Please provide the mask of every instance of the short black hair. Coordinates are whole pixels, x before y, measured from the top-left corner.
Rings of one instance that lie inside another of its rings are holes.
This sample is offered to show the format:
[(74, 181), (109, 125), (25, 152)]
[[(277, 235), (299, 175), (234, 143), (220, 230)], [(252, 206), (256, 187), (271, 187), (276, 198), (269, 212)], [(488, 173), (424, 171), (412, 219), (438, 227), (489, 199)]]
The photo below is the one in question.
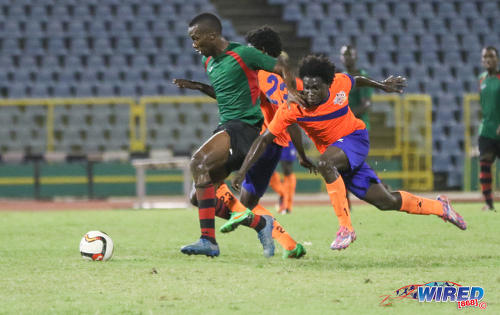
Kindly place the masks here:
[(496, 57), (499, 57), (498, 51), (496, 47), (492, 46), (487, 46), (483, 49), (490, 50), (491, 50), (495, 51)]
[(211, 13), (201, 13), (193, 18), (189, 24), (189, 28), (197, 24), (202, 24), (202, 23), (209, 27), (210, 29), (220, 35), (222, 32), (222, 25), (220, 19), (215, 15)]
[(328, 58), (328, 57), (322, 54), (312, 54), (302, 58), (299, 64), (299, 76), (302, 80), (305, 76), (314, 77), (320, 77), (325, 83), (330, 85), (334, 79), (336, 68), (334, 64)]
[(282, 45), (281, 40), (279, 34), (271, 27), (266, 25), (259, 28), (252, 30), (247, 33), (246, 38), (247, 42), (256, 48), (265, 52), (271, 56), (277, 58), (281, 54), (282, 50)]

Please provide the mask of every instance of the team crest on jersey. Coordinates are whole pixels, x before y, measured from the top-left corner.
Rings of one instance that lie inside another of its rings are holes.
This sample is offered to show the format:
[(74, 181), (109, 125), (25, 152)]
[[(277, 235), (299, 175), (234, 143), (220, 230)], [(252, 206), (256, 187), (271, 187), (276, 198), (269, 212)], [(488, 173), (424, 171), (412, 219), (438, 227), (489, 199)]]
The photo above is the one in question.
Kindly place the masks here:
[(347, 97), (345, 92), (343, 91), (341, 91), (337, 93), (334, 100), (334, 105), (340, 105), (344, 103), (346, 101)]

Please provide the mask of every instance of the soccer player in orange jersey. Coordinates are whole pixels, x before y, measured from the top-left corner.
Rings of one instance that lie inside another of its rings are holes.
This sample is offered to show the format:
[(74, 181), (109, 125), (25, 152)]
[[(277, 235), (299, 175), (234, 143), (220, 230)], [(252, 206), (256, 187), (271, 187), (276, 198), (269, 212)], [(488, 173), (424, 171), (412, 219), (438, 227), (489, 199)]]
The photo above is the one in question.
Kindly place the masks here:
[(346, 194), (346, 186), (355, 195), (382, 210), (398, 210), (413, 214), (434, 214), (464, 230), (466, 229), (466, 224), (462, 217), (453, 209), (445, 196), (438, 196), (438, 200), (423, 198), (404, 191), (388, 191), (375, 173), (365, 161), (369, 150), (369, 138), (363, 122), (355, 117), (348, 105), (349, 90), (356, 84), (360, 86), (370, 86), (389, 92), (401, 92), (406, 83), (406, 79), (392, 76), (381, 82), (375, 81), (362, 76), (351, 77), (350, 75), (342, 73), (335, 74), (335, 65), (324, 56), (310, 55), (301, 60), (299, 75), (303, 82), (302, 100), (303, 106), (290, 101), (290, 107), (281, 107), (266, 131), (255, 140), (239, 171), (234, 174), (232, 185), (236, 190), (240, 189), (242, 181), (247, 171), (259, 157), (270, 142), (290, 124), (297, 123), (313, 141), (321, 154), (318, 165), (319, 170), (325, 181), (329, 196), (340, 225), (337, 235), (331, 245), (332, 250), (344, 249), (357, 238), (352, 225)]

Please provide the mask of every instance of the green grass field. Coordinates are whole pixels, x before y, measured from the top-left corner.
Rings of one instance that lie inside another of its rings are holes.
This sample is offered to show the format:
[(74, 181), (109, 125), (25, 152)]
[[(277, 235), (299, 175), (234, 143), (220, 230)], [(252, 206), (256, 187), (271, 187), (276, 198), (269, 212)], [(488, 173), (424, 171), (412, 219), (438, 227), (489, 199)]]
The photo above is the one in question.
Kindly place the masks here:
[[(184, 210), (27, 212), (0, 212), (0, 314), (263, 314), (449, 314), (474, 312), (500, 314), (500, 213), (481, 213), (479, 204), (455, 204), (455, 208), (463, 214), (469, 226), (468, 231), (462, 231), (436, 217), (410, 215), (393, 212), (381, 212), (370, 206), (355, 206), (352, 219), (359, 238), (345, 251), (335, 252), (328, 249), (338, 226), (331, 207), (297, 207), (292, 215), (277, 217), (295, 239), (306, 245), (307, 255), (301, 260), (282, 260), (279, 244), (275, 258), (265, 259), (255, 232), (243, 227), (230, 234), (217, 234), (222, 256), (214, 259), (198, 256), (185, 256), (178, 251), (181, 246), (196, 240), (199, 235), (197, 212)], [(422, 303), (412, 300), (395, 301), (391, 306), (379, 306), (382, 297), (405, 285), (426, 283), (432, 281), (452, 281), (463, 285), (482, 286), (485, 291), (486, 310), (475, 308), (458, 310), (456, 303)], [(106, 231), (115, 241), (114, 257), (109, 262), (88, 262), (80, 257), (78, 246), (83, 233), (96, 229)], [(217, 227), (223, 223), (218, 218)]]

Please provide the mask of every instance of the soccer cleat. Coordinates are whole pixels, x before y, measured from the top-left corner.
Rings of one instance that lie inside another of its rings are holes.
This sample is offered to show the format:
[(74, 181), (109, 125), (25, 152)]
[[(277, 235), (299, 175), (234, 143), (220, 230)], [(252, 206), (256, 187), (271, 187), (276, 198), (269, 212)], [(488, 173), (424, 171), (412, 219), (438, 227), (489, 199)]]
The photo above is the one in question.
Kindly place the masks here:
[(335, 239), (332, 243), (330, 247), (333, 250), (339, 250), (347, 248), (350, 244), (356, 240), (356, 235), (355, 231), (349, 231), (349, 229), (348, 228), (344, 226), (340, 226)]
[(214, 244), (210, 241), (206, 239), (202, 238), (200, 238), (197, 242), (187, 245), (186, 245), (181, 248), (181, 252), (188, 255), (205, 255), (210, 257), (214, 257), (219, 256), (220, 253), (219, 248), (217, 244)]
[(304, 247), (299, 243), (297, 243), (295, 248), (292, 250), (285, 250), (282, 256), (283, 259), (290, 258), (300, 258), (306, 254), (306, 251)]
[(493, 207), (488, 206), (490, 205), (484, 205), (481, 210), (483, 211), (490, 212), (488, 211), (492, 211), (496, 212), (496, 209)]
[(274, 222), (274, 218), (268, 215), (263, 215), (262, 218), (266, 220), (266, 224), (258, 233), (258, 237), (263, 247), (263, 253), (266, 258), (268, 258), (274, 256), (274, 252), (275, 248), (274, 241), (272, 237), (272, 234)]
[(234, 230), (245, 220), (251, 218), (253, 218), (254, 215), (251, 210), (247, 209), (246, 210), (245, 212), (233, 212), (230, 217), (228, 221), (223, 225), (220, 228), (220, 232), (225, 233), (226, 233), (230, 232)]
[(465, 231), (467, 227), (466, 223), (460, 214), (453, 209), (447, 197), (443, 195), (438, 195), (437, 200), (441, 202), (443, 206), (443, 214), (441, 217), (445, 222), (448, 221), (452, 223), (459, 228)]

